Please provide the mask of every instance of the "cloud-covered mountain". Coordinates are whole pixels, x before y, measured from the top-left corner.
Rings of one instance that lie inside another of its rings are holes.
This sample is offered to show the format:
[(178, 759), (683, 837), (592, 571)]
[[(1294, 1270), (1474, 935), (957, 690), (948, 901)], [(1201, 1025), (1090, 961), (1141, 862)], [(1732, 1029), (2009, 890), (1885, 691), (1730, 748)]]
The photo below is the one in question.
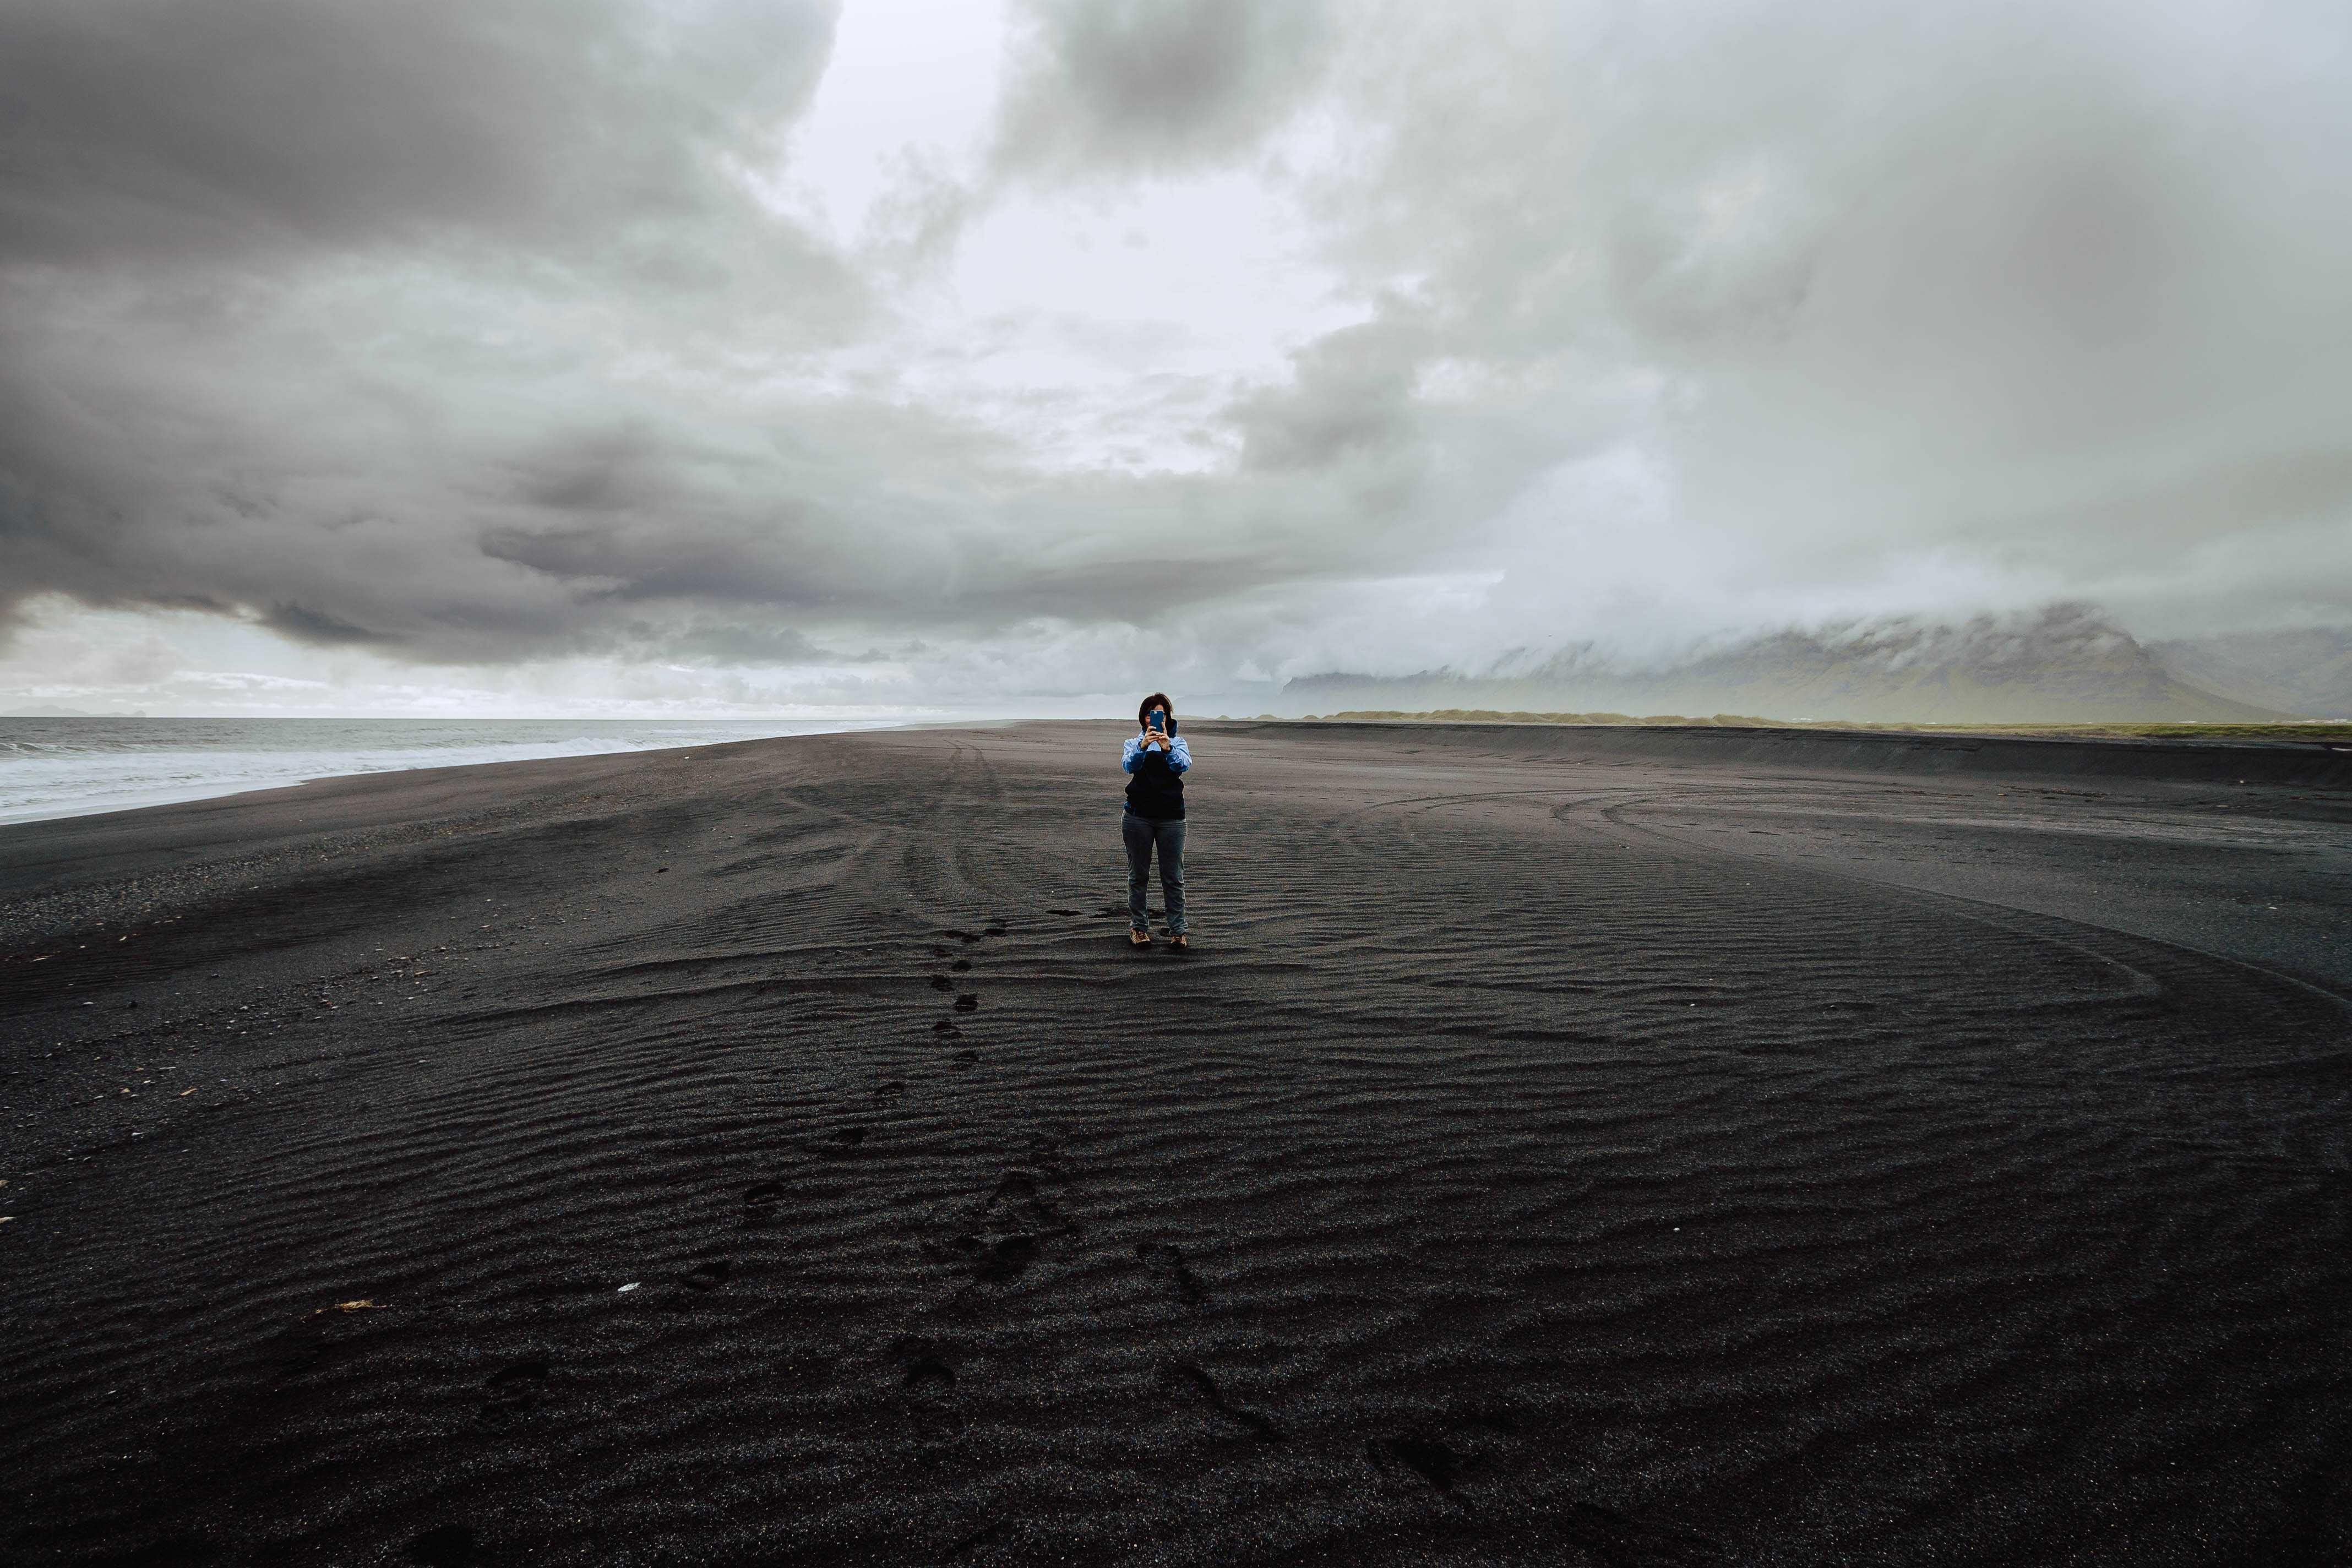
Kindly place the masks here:
[(2283, 717), (2276, 708), (2216, 694), (2179, 679), (2149, 649), (2095, 611), (2070, 605), (2016, 619), (1979, 618), (1958, 626), (1898, 621), (1853, 626), (1825, 632), (1790, 631), (1748, 639), (1652, 668), (1629, 668), (1590, 647), (1569, 650), (1517, 677), (1468, 676), (1440, 670), (1391, 680), (1329, 674), (1291, 681), (1282, 694), (1290, 710), (1486, 709), (1536, 711), (1608, 711), (1900, 722), (2016, 722), (2252, 721)]

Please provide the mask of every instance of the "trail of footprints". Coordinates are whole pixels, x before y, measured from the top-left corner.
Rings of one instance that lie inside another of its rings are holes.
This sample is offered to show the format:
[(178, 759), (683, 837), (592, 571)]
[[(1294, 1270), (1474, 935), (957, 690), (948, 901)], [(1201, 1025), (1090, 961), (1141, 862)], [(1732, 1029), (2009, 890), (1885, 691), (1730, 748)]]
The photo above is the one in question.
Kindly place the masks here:
[[(1050, 1250), (1081, 1234), (1062, 1203), (1069, 1181), (1053, 1141), (1039, 1136), (982, 1195), (936, 1212), (917, 1248), (950, 1283), (933, 1312), (966, 1312), (1022, 1281)], [(1572, 1542), (1599, 1561), (1717, 1562), (1713, 1542), (1696, 1532), (1630, 1518), (1588, 1502), (1577, 1506), (1565, 1529)], [(1234, 1438), (1269, 1445), (1286, 1443), (1288, 1436), (1271, 1417), (1229, 1394), (1208, 1370), (1192, 1360), (1161, 1363), (1155, 1375), (1163, 1398), (1199, 1410), (1213, 1427)], [(1370, 1469), (1454, 1500), (1457, 1488), (1481, 1467), (1479, 1455), (1465, 1455), (1433, 1435), (1408, 1432), (1365, 1442), (1362, 1458)], [(952, 1334), (900, 1333), (881, 1348), (887, 1379), (917, 1405), (937, 1405), (958, 1387), (960, 1352)], [(498, 1425), (527, 1416), (548, 1400), (552, 1373), (550, 1357), (534, 1353), (501, 1364), (483, 1384), (478, 1418)], [(1207, 1310), (1213, 1296), (1176, 1245), (1149, 1239), (1132, 1246), (1134, 1262), (1170, 1302), (1181, 1309)], [(725, 1288), (733, 1270), (730, 1258), (707, 1256), (669, 1279), (666, 1305), (682, 1309)], [(447, 1525), (421, 1534), (406, 1546), (412, 1562), (457, 1563), (470, 1561), (475, 1541), (464, 1525)], [(768, 1178), (740, 1191), (739, 1222), (747, 1228), (769, 1225), (781, 1213), (788, 1189), (783, 1180)], [(961, 1013), (978, 1009), (978, 989), (958, 991), (955, 976), (973, 973), (972, 961), (941, 942), (929, 953), (947, 967), (929, 981)], [(819, 1156), (852, 1155), (868, 1142), (870, 1129), (852, 1124), (827, 1134), (813, 1149)], [(869, 1090), (876, 1108), (897, 1106), (910, 1091), (907, 1081), (889, 1079)], [(1006, 932), (999, 922), (976, 932), (950, 930), (941, 934), (967, 948)], [(944, 1017), (929, 1026), (940, 1044), (953, 1045), (964, 1036), (961, 1026)], [(959, 1554), (989, 1544), (1003, 1528), (995, 1523), (956, 1547)], [(948, 1060), (958, 1068), (978, 1061), (977, 1050), (954, 1049)], [(1495, 1419), (1484, 1424), (1507, 1438), (1512, 1425)]]
[[(1039, 1139), (1025, 1160), (1004, 1170), (986, 1194), (964, 1209), (947, 1212), (919, 1245), (923, 1257), (955, 1279), (948, 1302), (969, 1302), (976, 1292), (1014, 1285), (1054, 1246), (1078, 1234), (1055, 1195), (1067, 1183), (1051, 1142)], [(1271, 1418), (1228, 1397), (1207, 1370), (1189, 1361), (1163, 1364), (1158, 1377), (1170, 1398), (1203, 1408), (1213, 1420), (1260, 1442), (1281, 1443), (1286, 1436)], [(945, 1398), (957, 1385), (956, 1352), (950, 1340), (912, 1332), (891, 1340), (884, 1357), (904, 1394), (922, 1403)], [(1135, 1244), (1133, 1257), (1150, 1280), (1184, 1309), (1206, 1308), (1211, 1295), (1179, 1247), (1164, 1241)], [(943, 941), (931, 946), (931, 957), (947, 967), (929, 979), (934, 991), (954, 994), (951, 1009), (968, 1014), (979, 1008), (978, 988), (959, 991), (956, 976), (972, 973), (973, 962)], [(965, 950), (1006, 931), (1000, 922), (977, 932), (953, 929), (940, 933)], [(943, 1043), (960, 1039), (964, 1032), (955, 1021), (942, 1018), (931, 1027)], [(1409, 1455), (1445, 1451), (1408, 1438), (1399, 1440)], [(966, 1048), (956, 1053), (958, 1066), (976, 1059), (976, 1053)], [(1048, 913), (1079, 918), (1076, 910), (1053, 910)], [(1123, 905), (1102, 911), (1125, 917)], [(877, 1096), (905, 1088), (887, 1084)]]
[[(1007, 1167), (983, 1196), (938, 1216), (918, 1246), (922, 1257), (954, 1280), (945, 1305), (968, 1304), (979, 1294), (1015, 1285), (1055, 1246), (1079, 1233), (1056, 1196), (1067, 1181), (1049, 1140), (1034, 1142), (1026, 1159)], [(904, 1394), (924, 1403), (947, 1396), (957, 1385), (956, 1352), (950, 1341), (933, 1334), (908, 1333), (891, 1340), (883, 1357)], [(1213, 1417), (1263, 1441), (1282, 1441), (1283, 1435), (1271, 1420), (1225, 1397), (1207, 1371), (1187, 1362), (1162, 1368), (1161, 1382), (1171, 1394), (1204, 1406)], [(968, 1014), (979, 1009), (978, 988), (960, 989), (957, 977), (973, 973), (974, 964), (964, 953), (988, 939), (1004, 936), (1006, 926), (995, 922), (978, 931), (950, 929), (929, 949), (932, 959), (946, 965), (928, 981), (935, 991), (952, 994), (951, 1010)], [(1149, 1240), (1134, 1247), (1136, 1263), (1175, 1301), (1189, 1309), (1206, 1306), (1210, 1294), (1175, 1245)], [(962, 1039), (964, 1029), (952, 1019), (940, 1019), (930, 1028), (944, 1044)], [(959, 1067), (977, 1060), (977, 1053), (966, 1047), (950, 1058)], [(904, 1085), (885, 1085), (876, 1095), (895, 1098)], [(1049, 913), (1076, 917), (1076, 910), (1055, 910)]]
[[(1051, 1249), (1080, 1234), (1061, 1203), (1068, 1181), (1051, 1140), (1040, 1138), (978, 1198), (940, 1210), (918, 1243), (919, 1254), (951, 1282), (935, 1310), (964, 1310), (1022, 1281)], [(1161, 1363), (1156, 1377), (1165, 1398), (1200, 1410), (1217, 1427), (1245, 1440), (1279, 1445), (1287, 1436), (1272, 1418), (1229, 1394), (1208, 1370), (1192, 1361)], [(960, 1352), (951, 1335), (915, 1332), (894, 1336), (881, 1350), (887, 1375), (905, 1396), (925, 1405), (949, 1398), (958, 1385)], [(1365, 1443), (1364, 1458), (1374, 1471), (1403, 1475), (1448, 1498), (1474, 1463), (1435, 1437), (1411, 1433)], [(488, 1376), (479, 1411), (483, 1419), (499, 1423), (526, 1415), (545, 1402), (551, 1374), (549, 1358), (536, 1355), (510, 1362)], [(961, 953), (1007, 931), (1000, 921), (975, 931), (949, 929), (929, 952), (941, 966), (927, 982), (959, 1014), (978, 1011), (978, 986), (955, 978), (974, 973), (973, 961)], [(1132, 1247), (1134, 1261), (1166, 1299), (1181, 1309), (1205, 1310), (1212, 1294), (1176, 1245), (1149, 1239)], [(667, 1304), (680, 1309), (722, 1289), (733, 1270), (730, 1258), (709, 1256), (671, 1278)], [(748, 1228), (769, 1225), (781, 1212), (788, 1190), (784, 1181), (769, 1178), (746, 1186), (739, 1194), (740, 1222)], [(1582, 1531), (1603, 1554), (1641, 1531), (1603, 1510), (1592, 1509)], [(870, 1141), (871, 1129), (851, 1124), (826, 1134), (812, 1149), (819, 1156), (852, 1156)], [(896, 1106), (910, 1092), (907, 1081), (889, 1079), (869, 1090), (876, 1108)], [(966, 1031), (950, 1017), (929, 1026), (939, 1044), (957, 1047)], [(959, 1046), (947, 1058), (953, 1068), (978, 1062), (978, 1051)]]
[[(957, 1235), (946, 1246), (961, 1256), (976, 1283), (1003, 1284), (1019, 1277), (1040, 1253), (1042, 1236), (1067, 1229), (1037, 1197), (1027, 1176), (1009, 1173), (981, 1208), (981, 1235)], [(532, 1357), (504, 1366), (488, 1379), (480, 1409), (485, 1419), (501, 1420), (529, 1411), (541, 1403), (551, 1371), (546, 1357)], [(667, 1304), (679, 1308), (724, 1288), (733, 1269), (731, 1258), (708, 1256), (670, 1278)], [(782, 1180), (766, 1179), (744, 1187), (739, 1197), (740, 1222), (746, 1226), (768, 1226), (779, 1213), (788, 1189)], [(860, 1124), (838, 1128), (814, 1145), (814, 1153), (835, 1157), (852, 1156), (867, 1143), (872, 1130)], [(910, 1387), (952, 1386), (953, 1376), (943, 1361), (919, 1358), (907, 1377)], [(899, 1104), (909, 1091), (904, 1079), (878, 1082), (871, 1090), (872, 1102), (879, 1109)], [(951, 930), (941, 934), (969, 944), (1005, 934), (1006, 925), (997, 921), (976, 932)], [(932, 945), (933, 957), (949, 961), (949, 973), (971, 973), (974, 964), (942, 943)], [(963, 1030), (944, 1018), (931, 1026), (942, 1044), (961, 1039)], [(980, 1059), (976, 1051), (961, 1047), (950, 1056), (950, 1066), (966, 1068)], [(954, 1008), (969, 1013), (978, 1007), (976, 991), (956, 995)], [(952, 992), (956, 984), (943, 973), (930, 980), (935, 988)], [(1024, 1224), (1003, 1223), (1009, 1215)]]
[[(1005, 1169), (984, 1195), (940, 1214), (918, 1245), (922, 1257), (954, 1281), (941, 1308), (963, 1307), (1023, 1279), (1053, 1247), (1079, 1234), (1057, 1196), (1068, 1181), (1051, 1141), (1039, 1137), (1022, 1159)], [(1192, 1361), (1161, 1363), (1156, 1375), (1164, 1397), (1200, 1409), (1216, 1426), (1250, 1440), (1276, 1445), (1287, 1439), (1275, 1420), (1229, 1395), (1209, 1371)], [(921, 1404), (947, 1398), (957, 1386), (959, 1352), (951, 1337), (908, 1332), (891, 1339), (882, 1358), (901, 1393)], [(1451, 1494), (1465, 1469), (1463, 1457), (1436, 1438), (1409, 1434), (1366, 1443), (1365, 1458), (1375, 1470), (1411, 1475), (1440, 1494)], [(499, 1423), (526, 1415), (545, 1402), (551, 1377), (550, 1359), (536, 1354), (504, 1364), (486, 1381), (481, 1418)], [(945, 966), (927, 981), (960, 1014), (979, 1009), (978, 986), (955, 978), (974, 973), (973, 961), (961, 953), (1007, 931), (1000, 921), (975, 931), (950, 929), (929, 948), (931, 959)], [(1212, 1295), (1177, 1246), (1149, 1239), (1132, 1247), (1134, 1261), (1167, 1299), (1183, 1309), (1206, 1309)], [(669, 1303), (679, 1308), (721, 1289), (730, 1280), (731, 1259), (711, 1256), (672, 1277)], [(782, 1210), (788, 1188), (782, 1180), (768, 1179), (746, 1186), (740, 1194), (740, 1222), (748, 1228), (769, 1225)], [(813, 1149), (820, 1156), (852, 1155), (869, 1142), (870, 1129), (852, 1124), (827, 1133)], [(907, 1081), (889, 1079), (869, 1091), (876, 1108), (896, 1106), (909, 1093)], [(929, 1026), (940, 1045), (954, 1045), (965, 1037), (961, 1025), (943, 1017)], [(948, 1057), (951, 1067), (965, 1068), (980, 1059), (977, 1050), (960, 1047)], [(1605, 1542), (1613, 1532), (1604, 1514), (1588, 1522), (1596, 1540)]]
[[(1041, 1254), (1045, 1239), (1074, 1230), (1038, 1192), (1038, 1172), (1018, 1168), (1005, 1173), (971, 1217), (971, 1224), (926, 1247), (933, 1255), (951, 1260), (977, 1286), (1003, 1286), (1018, 1279)], [(484, 1381), (478, 1415), (485, 1422), (500, 1423), (529, 1414), (544, 1403), (551, 1376), (551, 1360), (542, 1354), (509, 1361)], [(887, 1352), (908, 1392), (932, 1395), (954, 1387), (955, 1373), (941, 1346), (928, 1338), (906, 1336), (893, 1342)], [(670, 1278), (666, 1304), (677, 1309), (722, 1289), (734, 1267), (729, 1257), (705, 1257)], [(780, 1213), (788, 1190), (783, 1180), (765, 1179), (743, 1188), (739, 1196), (739, 1222), (749, 1228), (770, 1225)], [(852, 1124), (837, 1129), (817, 1142), (815, 1153), (837, 1157), (854, 1154), (866, 1144), (872, 1130)], [(974, 964), (944, 943), (937, 943), (930, 954), (947, 963), (947, 972), (931, 976), (930, 985), (942, 993), (957, 990), (950, 975), (971, 973)], [(904, 1079), (877, 1082), (870, 1095), (877, 1108), (898, 1104), (909, 1091)], [(1005, 934), (1007, 927), (997, 921), (979, 932), (953, 930), (941, 933), (968, 946)], [(931, 1026), (942, 1045), (962, 1038), (961, 1027), (943, 1018)], [(977, 991), (956, 994), (951, 1005), (965, 1014), (978, 1009)], [(980, 1059), (975, 1049), (959, 1048), (948, 1058), (952, 1067), (966, 1068)]]
[[(1026, 1161), (1007, 1168), (983, 1197), (940, 1217), (919, 1246), (923, 1257), (955, 1280), (944, 1305), (971, 1302), (976, 1295), (1015, 1285), (1056, 1245), (1079, 1234), (1056, 1196), (1067, 1182), (1050, 1142), (1038, 1140)], [(1398, 1476), (1451, 1500), (1479, 1463), (1435, 1436), (1406, 1432), (1365, 1442), (1363, 1458), (1373, 1472)], [(1268, 1444), (1285, 1443), (1287, 1435), (1270, 1416), (1229, 1394), (1206, 1368), (1190, 1360), (1161, 1364), (1157, 1375), (1164, 1397), (1202, 1410), (1216, 1426), (1244, 1439)], [(896, 1336), (884, 1349), (884, 1362), (903, 1394), (923, 1405), (949, 1398), (958, 1384), (958, 1352), (951, 1339), (932, 1332)], [(1178, 1246), (1149, 1239), (1132, 1247), (1135, 1262), (1166, 1296), (1183, 1309), (1206, 1310), (1212, 1296)], [(1593, 1505), (1584, 1505), (1575, 1522), (1577, 1542), (1605, 1562), (1630, 1546), (1655, 1550), (1658, 1533)], [(972, 962), (945, 942), (932, 944), (930, 956), (947, 966), (929, 980), (958, 1013), (974, 1012), (980, 1004), (977, 988), (960, 990), (956, 977), (973, 972)], [(1006, 931), (997, 923), (977, 933), (953, 929), (941, 934), (965, 949)], [(1705, 1541), (1696, 1537), (1662, 1543), (1697, 1552), (1664, 1561), (1705, 1561)], [(949, 1018), (930, 1026), (943, 1044), (962, 1038), (962, 1027)], [(893, 1082), (875, 1090), (877, 1100), (896, 1100), (906, 1087)], [(961, 1066), (977, 1059), (977, 1052), (963, 1048), (952, 1058)], [(1101, 913), (1125, 917), (1123, 906), (1108, 906)], [(1077, 917), (1078, 910), (1053, 910), (1048, 913)], [(1496, 1422), (1493, 1430), (1507, 1434), (1508, 1423)]]
[[(933, 973), (928, 983), (933, 990), (953, 995), (950, 1005), (954, 1012), (968, 1014), (977, 1011), (980, 998), (976, 988), (959, 991), (955, 975), (971, 973), (974, 968), (971, 958), (957, 956), (957, 950), (940, 942), (930, 947), (931, 958), (947, 963), (946, 972)], [(1007, 934), (1006, 924), (996, 921), (977, 932), (958, 929), (948, 929), (940, 934), (967, 946)], [(933, 1023), (932, 1030), (943, 1042), (960, 1038), (962, 1033), (961, 1027), (948, 1018)], [(961, 1049), (950, 1059), (955, 1067), (968, 1066), (978, 1059), (975, 1052)]]

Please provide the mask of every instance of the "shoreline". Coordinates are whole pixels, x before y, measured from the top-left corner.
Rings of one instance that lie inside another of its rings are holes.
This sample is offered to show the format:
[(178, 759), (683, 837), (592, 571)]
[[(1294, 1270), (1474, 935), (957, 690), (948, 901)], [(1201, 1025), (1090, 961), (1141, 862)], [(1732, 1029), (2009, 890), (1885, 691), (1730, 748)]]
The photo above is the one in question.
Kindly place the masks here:
[[(429, 752), (415, 752), (421, 760), (378, 766), (338, 769), (329, 766), (312, 773), (290, 767), (278, 776), (224, 777), (209, 784), (191, 784), (129, 793), (97, 805), (67, 805), (62, 799), (36, 805), (0, 810), (0, 828), (132, 811), (300, 787), (338, 779), (455, 767), (494, 766), (575, 756), (622, 755), (734, 742), (726, 739), (709, 739), (669, 745), (628, 744), (593, 750), (487, 758), (457, 763), (431, 761)], [(782, 721), (814, 727), (740, 739), (787, 739), (910, 727), (910, 721), (889, 720), (848, 721)], [(126, 724), (154, 722), (141, 716), (83, 715), (70, 720), (28, 720), (25, 722), (76, 722), (120, 718)], [(353, 723), (403, 723), (410, 721), (352, 721), (333, 719), (268, 721), (330, 726)], [(414, 720), (418, 727), (457, 722), (493, 727), (507, 721), (495, 720), (467, 721)], [(591, 720), (576, 722), (621, 724), (669, 722)], [(369, 748), (353, 748), (354, 759), (373, 755)], [(529, 721), (556, 727), (574, 721)], [(251, 754), (223, 746), (220, 750), (229, 755)], [(195, 721), (241, 724), (245, 720)], [(122, 754), (132, 759), (143, 753), (132, 751)], [(761, 723), (757, 721), (741, 721), (747, 728)], [(681, 727), (701, 721), (676, 721)], [(0, 761), (0, 773), (12, 764)], [(529, 742), (511, 742), (519, 750)]]

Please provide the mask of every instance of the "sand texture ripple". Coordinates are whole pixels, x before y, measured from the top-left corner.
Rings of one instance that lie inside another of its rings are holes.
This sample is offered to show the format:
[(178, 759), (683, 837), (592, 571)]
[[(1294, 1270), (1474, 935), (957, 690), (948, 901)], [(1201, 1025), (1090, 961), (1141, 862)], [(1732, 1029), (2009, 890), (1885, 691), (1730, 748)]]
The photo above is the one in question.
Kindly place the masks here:
[(2298, 751), (1780, 735), (1200, 723), (1189, 840), (1195, 952), (1127, 947), (1114, 724), (895, 731), (378, 777), (0, 832), (0, 1049), (7, 1089), (0, 1232), (0, 1557), (13, 1563), (806, 1563), (2321, 1564), (2352, 1555), (2352, 756)]

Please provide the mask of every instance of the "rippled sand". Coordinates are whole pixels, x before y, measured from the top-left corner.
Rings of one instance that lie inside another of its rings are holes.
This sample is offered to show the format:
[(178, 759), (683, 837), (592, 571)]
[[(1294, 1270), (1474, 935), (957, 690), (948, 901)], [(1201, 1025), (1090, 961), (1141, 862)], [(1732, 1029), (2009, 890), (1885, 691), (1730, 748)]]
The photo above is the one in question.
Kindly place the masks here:
[(558, 1563), (2323, 1563), (2352, 1559), (2352, 754), (1871, 736), (1208, 725), (1194, 726), (1191, 955), (1126, 946), (1114, 724), (888, 732), (404, 775), (0, 832), (0, 1064), (9, 1073), (0, 1226), (0, 1542), (9, 1562)]

